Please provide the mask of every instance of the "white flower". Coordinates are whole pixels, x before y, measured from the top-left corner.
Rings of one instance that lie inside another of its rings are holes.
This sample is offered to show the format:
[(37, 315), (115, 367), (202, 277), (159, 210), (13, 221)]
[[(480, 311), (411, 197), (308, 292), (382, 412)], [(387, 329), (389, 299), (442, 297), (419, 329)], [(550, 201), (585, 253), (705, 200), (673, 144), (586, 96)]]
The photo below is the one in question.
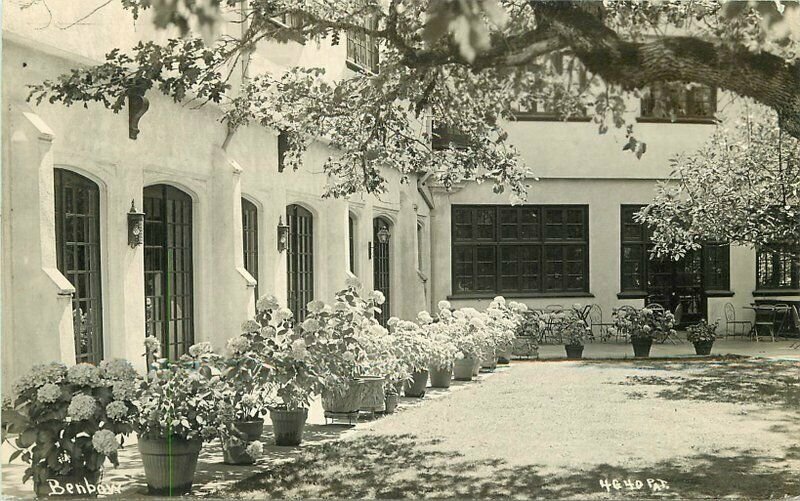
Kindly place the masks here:
[(116, 453), (119, 447), (115, 434), (109, 430), (99, 430), (92, 435), (92, 445), (96, 451), (107, 456)]
[(106, 407), (106, 415), (111, 419), (117, 421), (122, 421), (126, 417), (128, 413), (128, 409), (126, 404), (121, 401), (116, 400), (109, 403)]
[(315, 332), (319, 330), (321, 326), (319, 322), (314, 318), (307, 318), (302, 324), (302, 330), (306, 332)]
[(248, 351), (251, 345), (250, 341), (247, 337), (239, 335), (229, 339), (226, 346), (227, 351), (233, 354), (240, 354), (244, 353)]
[(652, 309), (648, 308), (644, 307), (646, 308), (642, 308), (641, 312), (644, 314), (650, 314), (654, 311)]
[(256, 303), (256, 311), (260, 313), (267, 311), (276, 310), (279, 306), (278, 300), (275, 296), (271, 294), (261, 296)]
[(376, 336), (384, 336), (388, 334), (388, 331), (382, 326), (378, 324), (373, 324), (370, 328), (371, 335), (372, 334)]
[(360, 280), (356, 277), (348, 277), (345, 282), (346, 287), (357, 290), (361, 288), (361, 284)]
[(82, 386), (98, 386), (101, 384), (100, 371), (96, 366), (86, 363), (81, 363), (69, 368), (67, 372), (67, 377), (68, 381), (74, 384)]
[(428, 324), (433, 322), (433, 319), (429, 312), (425, 311), (422, 311), (418, 313), (417, 317), (417, 321), (422, 324)]
[(478, 329), (483, 329), (485, 326), (484, 322), (479, 318), (478, 317), (474, 317), (470, 320), (470, 324), (473, 328)]
[(136, 384), (132, 381), (117, 381), (113, 383), (112, 390), (112, 394), (116, 400), (132, 400), (135, 398), (137, 391)]
[(51, 383), (47, 383), (37, 390), (37, 398), (40, 402), (45, 403), (53, 403), (58, 400), (62, 393), (60, 388), (55, 384)]
[(157, 354), (160, 349), (160, 343), (156, 337), (152, 336), (147, 336), (144, 341), (144, 345), (147, 352), (153, 354)]
[(97, 408), (96, 402), (93, 396), (80, 394), (74, 396), (69, 404), (67, 412), (68, 416), (75, 420), (79, 421), (89, 419), (93, 416)]
[(504, 297), (502, 296), (497, 296), (492, 300), (495, 302), (502, 305), (506, 303), (506, 301)]
[(343, 359), (348, 362), (351, 362), (355, 360), (355, 356), (353, 352), (348, 350), (343, 353)]
[(442, 300), (438, 302), (437, 306), (440, 311), (443, 310), (450, 310), (451, 306), (450, 302), (445, 300)]
[(317, 300), (313, 300), (315, 301), (312, 301), (307, 304), (307, 308), (308, 312), (316, 314), (322, 312), (325, 306), (324, 302)]
[(132, 379), (136, 377), (137, 373), (130, 362), (124, 359), (114, 359), (109, 361), (105, 360), (100, 362), (100, 366), (101, 370), (105, 371), (107, 378), (123, 380), (126, 379)]
[(278, 322), (282, 322), (285, 320), (291, 319), (293, 316), (293, 312), (289, 308), (283, 307), (274, 312), (273, 319)]
[(381, 291), (377, 290), (373, 290), (373, 291), (369, 293), (367, 299), (375, 302), (376, 304), (381, 305), (385, 303), (385, 297), (383, 293)]
[(439, 311), (439, 317), (442, 319), (449, 319), (453, 317), (453, 316), (452, 312), (448, 309), (443, 309)]
[(333, 310), (336, 312), (344, 312), (348, 311), (348, 307), (349, 308), (347, 304), (343, 302), (338, 302), (334, 304)]
[(322, 313), (330, 314), (334, 311), (332, 307), (331, 306), (326, 304), (323, 308), (322, 311)]
[(266, 338), (270, 338), (276, 335), (276, 331), (274, 327), (270, 326), (266, 326), (262, 328), (261, 328), (259, 332), (262, 337)]
[(307, 354), (306, 344), (303, 339), (298, 339), (293, 341), (291, 347), (292, 352), (292, 356), (297, 360), (304, 360)]
[(190, 346), (189, 350), (189, 354), (193, 357), (199, 357), (206, 354), (212, 353), (213, 348), (210, 342), (201, 342)]
[(263, 454), (263, 444), (259, 441), (253, 441), (246, 447), (245, 452), (251, 459), (256, 459), (260, 458)]
[(261, 329), (261, 325), (256, 321), (252, 319), (250, 319), (243, 322), (241, 326), (241, 333), (250, 333), (257, 332)]
[(390, 317), (387, 321), (387, 325), (390, 327), (395, 327), (400, 321), (400, 319), (396, 317), (392, 316), (394, 317)]

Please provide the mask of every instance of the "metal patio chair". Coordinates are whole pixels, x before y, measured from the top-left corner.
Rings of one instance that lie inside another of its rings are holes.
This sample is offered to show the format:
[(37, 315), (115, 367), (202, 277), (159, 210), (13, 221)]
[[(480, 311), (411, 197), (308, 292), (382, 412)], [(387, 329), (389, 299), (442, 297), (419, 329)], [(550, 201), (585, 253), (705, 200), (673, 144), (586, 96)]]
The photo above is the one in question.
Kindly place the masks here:
[(608, 329), (615, 324), (608, 322), (603, 322), (603, 311), (599, 304), (592, 304), (587, 315), (590, 330), (592, 333), (592, 340), (606, 341), (609, 336)]
[(759, 330), (766, 330), (769, 334), (773, 342), (775, 341), (775, 327), (776, 311), (773, 305), (758, 305), (754, 307), (755, 315), (755, 320), (750, 334), (755, 337), (757, 343), (759, 340)]
[(726, 339), (730, 334), (732, 328), (733, 332), (732, 337), (736, 337), (738, 329), (738, 326), (742, 326), (741, 336), (745, 336), (752, 328), (752, 322), (748, 320), (737, 320), (734, 305), (729, 302), (724, 305), (724, 311), (726, 323), (725, 324), (725, 335)]
[[(791, 305), (791, 310), (793, 322), (795, 328), (800, 334), (800, 314), (796, 305)], [(800, 339), (790, 345), (790, 349), (795, 349), (800, 348)]]

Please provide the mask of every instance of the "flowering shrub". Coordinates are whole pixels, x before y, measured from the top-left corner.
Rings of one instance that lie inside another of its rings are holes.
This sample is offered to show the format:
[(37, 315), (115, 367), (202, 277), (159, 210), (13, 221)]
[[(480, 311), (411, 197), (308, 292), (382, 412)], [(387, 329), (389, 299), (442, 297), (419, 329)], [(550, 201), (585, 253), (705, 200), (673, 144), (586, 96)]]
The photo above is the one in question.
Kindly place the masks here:
[(575, 307), (558, 313), (549, 313), (545, 314), (553, 317), (552, 328), (555, 334), (559, 336), (563, 343), (568, 346), (583, 346), (588, 336), (591, 332), (590, 329), (579, 315), (580, 307)]
[[(187, 440), (210, 440), (217, 436), (220, 419), (219, 410), (223, 401), (219, 372), (215, 370), (219, 363), (219, 356), (210, 351), (210, 344), (202, 343), (189, 348), (189, 355), (183, 355), (178, 361), (172, 362), (162, 358), (155, 359), (147, 379), (140, 387), (136, 404), (137, 410), (134, 428), (140, 438), (156, 440), (173, 438)], [(147, 351), (153, 349), (152, 344), (146, 345)], [(148, 359), (155, 354), (148, 352)]]
[(413, 322), (391, 317), (388, 322), (391, 335), (396, 354), (401, 363), (403, 363), (411, 373), (428, 370), (431, 362), (431, 354), (432, 350), (431, 341), (423, 332), (419, 325)]
[(421, 328), (424, 334), (429, 339), (430, 345), (429, 361), (431, 369), (442, 370), (451, 369), (459, 351), (453, 340), (448, 329), (448, 325), (443, 322), (434, 322), (428, 312), (422, 312), (417, 316), (421, 323)]
[(687, 340), (691, 343), (713, 341), (716, 339), (716, 329), (718, 328), (719, 320), (718, 318), (714, 323), (709, 324), (704, 320), (702, 320), (698, 323), (687, 327)]
[(221, 377), (221, 409), (227, 423), (235, 421), (244, 421), (262, 418), (266, 414), (269, 396), (269, 374), (271, 367), (263, 358), (264, 344), (264, 339), (259, 331), (250, 331), (229, 339), (226, 346), (226, 357), (220, 360), (219, 369)]
[(487, 319), (487, 332), (489, 340), (495, 351), (500, 352), (504, 352), (510, 350), (513, 344), (517, 327), (521, 320), (521, 314), (527, 310), (527, 306), (521, 303), (512, 302), (506, 303), (505, 299), (501, 296), (497, 296), (490, 304), (486, 311)]
[(60, 363), (36, 365), (14, 383), (11, 398), (4, 399), (2, 413), (2, 432), (18, 434), (11, 445), (17, 449), (11, 455), (12, 461), (19, 457), (28, 464), (23, 481), (33, 478), (35, 483), (44, 484), (48, 478), (68, 475), (90, 479), (98, 477), (107, 457), (117, 467), (117, 451), (124, 439), (132, 430), (131, 420), (137, 415), (133, 401), (139, 376), (130, 363), (124, 360), (102, 361), (99, 366), (80, 364), (68, 368)]
[(488, 350), (489, 346), (486, 334), (486, 325), (482, 314), (473, 308), (464, 308), (454, 311), (450, 311), (450, 303), (446, 301), (440, 301), (438, 305), (440, 309), (438, 314), (439, 322), (445, 325), (451, 339), (457, 350), (456, 359), (468, 358), (475, 359), (481, 359)]
[(614, 327), (609, 329), (609, 334), (615, 334), (618, 332), (626, 333), (631, 339), (657, 339), (664, 336), (668, 333), (673, 336), (676, 333), (674, 329), (675, 321), (674, 315), (670, 312), (657, 312), (650, 308), (645, 308), (640, 309), (630, 308), (618, 308), (613, 310), (613, 319)]

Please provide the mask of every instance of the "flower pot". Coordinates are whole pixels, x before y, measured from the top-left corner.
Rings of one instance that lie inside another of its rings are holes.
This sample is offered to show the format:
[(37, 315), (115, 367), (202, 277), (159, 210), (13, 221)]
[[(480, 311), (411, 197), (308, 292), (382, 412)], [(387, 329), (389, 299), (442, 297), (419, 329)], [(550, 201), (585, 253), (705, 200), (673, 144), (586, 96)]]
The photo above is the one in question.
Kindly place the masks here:
[(491, 372), (495, 370), (497, 366), (497, 359), (496, 354), (492, 353), (481, 361), (480, 370), (487, 372)]
[(273, 424), (273, 429), (275, 445), (282, 446), (298, 446), (302, 441), (303, 430), (308, 414), (308, 409), (303, 408), (299, 409), (270, 409), (270, 418)]
[(631, 343), (633, 346), (634, 352), (634, 356), (638, 358), (645, 358), (649, 357), (650, 350), (652, 345), (652, 338), (632, 338)]
[(260, 418), (258, 419), (243, 421), (235, 421), (232, 426), (238, 431), (243, 434), (242, 440), (249, 442), (257, 441), (260, 440), (263, 434), (264, 424), (264, 420)]
[(248, 444), (243, 442), (236, 445), (227, 445), (223, 444), (223, 463), (231, 465), (246, 465), (255, 463), (255, 459), (248, 455), (246, 451)]
[(404, 386), (404, 394), (408, 397), (424, 397), (426, 386), (427, 388), (428, 375), (428, 371), (426, 370), (414, 372), (412, 376), (413, 380), (411, 381), (407, 381)]
[(386, 395), (384, 386), (385, 382), (385, 378), (378, 376), (365, 376), (358, 379), (361, 387), (360, 410), (370, 412), (381, 412), (385, 410), (386, 402)]
[(385, 395), (385, 413), (389, 414), (393, 413), (396, 409), (398, 404), (399, 395), (395, 394)]
[(455, 380), (460, 381), (471, 381), (473, 377), (473, 370), (475, 365), (475, 361), (470, 358), (464, 358), (455, 361), (453, 369), (453, 376)]
[(472, 373), (473, 377), (475, 377), (479, 375), (479, 373), (481, 365), (481, 361), (478, 359), (474, 359), (473, 362), (473, 368)]
[(512, 352), (513, 344), (509, 344), (509, 345), (505, 347), (497, 353), (497, 363), (505, 365), (510, 363), (512, 356)]
[(144, 468), (148, 489), (148, 493), (156, 495), (181, 495), (191, 491), (193, 481), (199, 453), (202, 447), (202, 440), (185, 440), (172, 437), (163, 439), (147, 439), (139, 437), (138, 446)]
[(567, 359), (581, 359), (584, 348), (584, 345), (565, 345), (566, 355)]
[[(67, 475), (55, 475), (49, 476), (45, 482), (39, 482), (34, 476), (34, 491), (37, 498), (93, 498), (98, 496), (98, 484), (100, 477), (100, 471), (83, 474)], [(100, 488), (105, 494), (105, 489), (101, 486)]]
[(711, 351), (714, 341), (710, 340), (711, 341), (697, 341), (693, 343), (695, 348), (696, 354), (699, 355), (710, 355)]
[(449, 388), (451, 383), (453, 371), (453, 368), (439, 369), (430, 368), (430, 381), (431, 387), (436, 388)]
[(339, 413), (343, 414), (356, 412), (360, 409), (363, 387), (358, 380), (351, 380), (345, 388), (322, 392), (322, 406), (325, 411), (333, 413)]

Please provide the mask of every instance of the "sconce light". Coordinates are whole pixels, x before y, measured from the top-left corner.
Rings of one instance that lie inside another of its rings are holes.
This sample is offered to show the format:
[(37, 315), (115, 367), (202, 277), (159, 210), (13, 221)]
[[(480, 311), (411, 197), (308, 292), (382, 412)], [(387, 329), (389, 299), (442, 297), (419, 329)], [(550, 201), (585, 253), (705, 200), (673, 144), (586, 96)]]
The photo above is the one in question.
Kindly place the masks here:
[(144, 243), (144, 221), (145, 213), (136, 211), (134, 199), (132, 201), (131, 208), (127, 214), (128, 226), (128, 243), (131, 248), (134, 248)]
[(279, 252), (283, 252), (288, 246), (288, 242), (289, 226), (281, 221), (283, 217), (279, 216), (279, 222), (277, 226), (277, 247)]
[(377, 235), (378, 241), (382, 244), (387, 244), (389, 241), (390, 237), (390, 233), (388, 228), (386, 225), (382, 225), (380, 229), (378, 230)]

